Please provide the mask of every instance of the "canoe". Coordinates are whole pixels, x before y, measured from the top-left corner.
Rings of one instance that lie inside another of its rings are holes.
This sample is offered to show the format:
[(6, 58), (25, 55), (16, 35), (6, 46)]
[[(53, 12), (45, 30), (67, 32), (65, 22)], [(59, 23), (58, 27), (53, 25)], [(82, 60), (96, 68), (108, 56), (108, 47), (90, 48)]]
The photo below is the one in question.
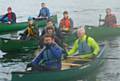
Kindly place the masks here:
[(102, 26), (98, 27), (92, 26), (86, 26), (86, 31), (88, 35), (93, 37), (97, 40), (104, 40), (115, 37), (120, 36), (120, 28), (115, 28)]
[(0, 38), (0, 50), (4, 52), (10, 52), (8, 53), (13, 52), (17, 53), (24, 52), (28, 52), (33, 51), (38, 48), (39, 42), (36, 40), (22, 40), (14, 39), (4, 38)]
[[(113, 37), (119, 36), (120, 34), (120, 28), (116, 28), (104, 27), (98, 27), (90, 26), (86, 26), (86, 30), (87, 34), (95, 39), (95, 40), (100, 41), (104, 40), (108, 40), (112, 38), (113, 40)], [(38, 45), (36, 44), (34, 44), (33, 47), (32, 46), (32, 45), (30, 46), (29, 45), (31, 41), (33, 45), (34, 42), (36, 41), (32, 40), (29, 41), (25, 40), (27, 41), (19, 40), (14, 40), (16, 39), (12, 40), (12, 39), (7, 40), (7, 43), (3, 42), (6, 41), (6, 38), (2, 38), (1, 40), (0, 38), (0, 49), (4, 52), (16, 52), (18, 49), (22, 51), (19, 52), (25, 52), (23, 51), (25, 50), (21, 49), (25, 47), (29, 49), (29, 48), (33, 49), (32, 48), (36, 47), (38, 47)], [(75, 40), (77, 39), (76, 30), (76, 28), (73, 32), (66, 35), (64, 35), (64, 42), (68, 44), (68, 45), (72, 45)], [(12, 47), (13, 45), (17, 47), (14, 48)], [(22, 45), (21, 43), (22, 41)], [(20, 46), (17, 46), (18, 45)]]
[(90, 74), (90, 76), (92, 71), (92, 73), (96, 70), (97, 70), (98, 67), (100, 67), (100, 65), (104, 63), (104, 59), (98, 59), (104, 57), (105, 45), (101, 45), (101, 50), (98, 56), (97, 55), (97, 59), (92, 60), (83, 64), (84, 65), (78, 64), (81, 66), (75, 65), (77, 67), (71, 67), (67, 69), (64, 69), (60, 71), (56, 71), (42, 72), (12, 72), (12, 81), (69, 81), (79, 78), (81, 78)]
[[(120, 36), (120, 28), (115, 28), (100, 26), (101, 27), (93, 26), (87, 26), (85, 27), (87, 35), (93, 37), (96, 41), (100, 41), (109, 40), (114, 38), (118, 36)], [(76, 38), (77, 40), (77, 36), (76, 32), (78, 28), (74, 28), (73, 30), (74, 30), (71, 34), (67, 35), (66, 35), (64, 40), (65, 40), (67, 44), (72, 44), (75, 40)]]
[(9, 37), (2, 37), (4, 36), (0, 37), (0, 49), (2, 52), (13, 53), (24, 53), (32, 51), (38, 48), (39, 46), (39, 41), (37, 40), (23, 40), (17, 39), (18, 37), (17, 35), (15, 38), (10, 36), (11, 37), (7, 36)]
[[(10, 24), (0, 23), (0, 34), (9, 33), (10, 32), (14, 32), (25, 29), (26, 27), (27, 29), (27, 24), (28, 26), (27, 22), (22, 22), (13, 24), (8, 25)], [(42, 28), (46, 26), (46, 22), (48, 21), (44, 20), (36, 20), (36, 22), (40, 28)], [(52, 17), (51, 15), (51, 19), (55, 22), (53, 23), (57, 23), (57, 15), (53, 15)]]

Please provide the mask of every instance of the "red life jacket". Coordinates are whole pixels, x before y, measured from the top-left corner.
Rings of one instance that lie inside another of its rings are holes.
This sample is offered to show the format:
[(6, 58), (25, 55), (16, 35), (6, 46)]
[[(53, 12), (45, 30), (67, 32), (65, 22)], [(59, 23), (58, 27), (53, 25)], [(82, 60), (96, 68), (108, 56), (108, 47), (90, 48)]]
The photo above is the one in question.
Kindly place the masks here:
[(11, 20), (12, 18), (12, 13), (8, 13), (8, 20)]
[(63, 18), (61, 21), (61, 27), (70, 28), (71, 25), (70, 20), (69, 18)]

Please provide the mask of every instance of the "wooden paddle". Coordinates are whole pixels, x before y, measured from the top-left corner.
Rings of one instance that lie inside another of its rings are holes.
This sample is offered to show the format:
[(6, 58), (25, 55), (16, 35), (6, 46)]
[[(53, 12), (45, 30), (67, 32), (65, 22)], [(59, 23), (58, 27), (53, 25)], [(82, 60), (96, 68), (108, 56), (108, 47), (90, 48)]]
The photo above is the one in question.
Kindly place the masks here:
[(88, 62), (92, 60), (90, 59), (85, 59), (78, 57), (74, 56), (70, 57), (68, 55), (67, 59), (63, 60), (65, 62), (69, 62), (67, 63), (78, 61)]
[(62, 62), (62, 66), (66, 66), (75, 67), (82, 66), (80, 64), (68, 63)]

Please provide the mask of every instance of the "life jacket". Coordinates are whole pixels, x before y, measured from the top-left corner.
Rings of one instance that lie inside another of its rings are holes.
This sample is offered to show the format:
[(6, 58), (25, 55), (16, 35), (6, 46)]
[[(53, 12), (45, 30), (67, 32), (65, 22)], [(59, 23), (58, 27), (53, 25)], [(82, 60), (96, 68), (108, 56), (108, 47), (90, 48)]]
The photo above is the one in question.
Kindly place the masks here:
[(29, 37), (30, 36), (34, 36), (35, 34), (35, 32), (33, 32), (33, 27), (30, 28), (29, 26), (27, 30), (28, 32)]
[(48, 10), (45, 6), (45, 8), (42, 8), (40, 11), (41, 16), (40, 14), (40, 16), (45, 17), (47, 17), (49, 13), (48, 14)]
[(92, 53), (93, 50), (92, 49), (89, 45), (88, 47), (88, 37), (89, 39), (88, 35), (86, 38), (87, 39), (81, 42), (80, 41), (79, 39), (78, 42), (78, 46), (79, 44), (78, 50), (79, 48), (79, 54), (84, 55), (85, 54)]
[(41, 62), (40, 60), (40, 64), (42, 64), (48, 67), (48, 68), (52, 68), (59, 69), (61, 68), (61, 57), (59, 58), (56, 56), (55, 51), (58, 50), (58, 46), (56, 50), (56, 45), (53, 45), (49, 48), (51, 49), (45, 49), (44, 53), (43, 54), (43, 58), (44, 58)]
[(61, 27), (66, 27), (64, 28), (70, 29), (71, 24), (70, 19), (71, 18), (63, 18), (61, 21)]
[(110, 15), (106, 15), (105, 20), (105, 25), (109, 27), (115, 27), (116, 24), (115, 15), (111, 14)]
[(8, 13), (8, 20), (11, 20), (12, 18), (12, 13)]

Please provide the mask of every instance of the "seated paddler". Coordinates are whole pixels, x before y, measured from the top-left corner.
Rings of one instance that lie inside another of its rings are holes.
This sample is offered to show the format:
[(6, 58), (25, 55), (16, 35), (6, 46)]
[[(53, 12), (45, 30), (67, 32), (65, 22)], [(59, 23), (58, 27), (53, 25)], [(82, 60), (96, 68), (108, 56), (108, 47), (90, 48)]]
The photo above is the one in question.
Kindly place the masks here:
[(41, 3), (41, 7), (38, 17), (42, 19), (46, 19), (50, 18), (50, 12), (48, 7), (47, 9), (46, 3)]
[(60, 21), (59, 28), (62, 32), (68, 32), (72, 30), (70, 29), (72, 29), (74, 25), (73, 21), (71, 17), (69, 17), (69, 15), (68, 11), (64, 11), (63, 13), (63, 17)]
[(33, 19), (33, 17), (29, 17), (28, 20), (28, 26), (26, 30), (25, 30), (23, 34), (19, 34), (21, 35), (20, 39), (25, 40), (38, 39), (39, 39), (39, 30), (37, 25)]
[(1, 21), (3, 22), (1, 23), (6, 23), (11, 24), (16, 23), (16, 15), (13, 11), (12, 13), (12, 8), (10, 7), (7, 8), (8, 13), (5, 14), (5, 16), (4, 14), (0, 20)]
[(82, 26), (77, 30), (77, 35), (78, 37), (75, 41), (72, 49), (68, 51), (68, 55), (72, 55), (76, 53), (76, 52), (80, 52), (77, 54), (81, 57), (79, 58), (94, 58), (99, 54), (100, 48), (97, 42), (91, 37), (87, 35), (86, 36), (85, 28), (86, 27)]
[(30, 68), (28, 67), (32, 67), (32, 71), (54, 71), (62, 69), (61, 68), (61, 58), (63, 53), (63, 49), (57, 44), (56, 44), (54, 40), (56, 40), (53, 38), (55, 37), (49, 34), (45, 34), (44, 37), (44, 41), (43, 39), (44, 43), (44, 48), (42, 49), (41, 50), (39, 54), (33, 59), (31, 63), (27, 65), (28, 69)]
[[(57, 35), (55, 31), (55, 28), (52, 26), (48, 26), (45, 31), (45, 34), (48, 34), (53, 35), (56, 43), (63, 48), (64, 48), (64, 47), (62, 39), (60, 39)], [(43, 48), (44, 43), (43, 45), (43, 39), (44, 35), (40, 37), (40, 48)]]

